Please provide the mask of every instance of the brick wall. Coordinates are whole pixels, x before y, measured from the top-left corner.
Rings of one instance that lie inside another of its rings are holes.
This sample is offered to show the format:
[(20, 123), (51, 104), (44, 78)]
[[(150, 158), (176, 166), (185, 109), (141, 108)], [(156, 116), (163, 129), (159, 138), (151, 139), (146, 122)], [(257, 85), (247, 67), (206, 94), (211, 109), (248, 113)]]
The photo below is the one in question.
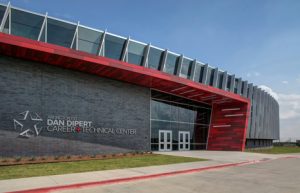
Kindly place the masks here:
[[(141, 87), (80, 72), (74, 71), (39, 63), (1, 56), (0, 61), (0, 88), (1, 94), (0, 107), (0, 148), (1, 156), (61, 155), (80, 154), (112, 153), (136, 150), (150, 150), (150, 125), (149, 121), (150, 113), (150, 89)], [(101, 128), (124, 129), (134, 129), (137, 133), (133, 135), (107, 134), (99, 134), (78, 132), (49, 132), (46, 128), (47, 117), (52, 115), (57, 116), (77, 117), (78, 120), (87, 121), (92, 121), (93, 127)], [(44, 120), (37, 126), (43, 126), (43, 128), (38, 136), (34, 135), (28, 138), (20, 137), (19, 134), (27, 128), (33, 128), (34, 122), (30, 118), (30, 114), (35, 119), (35, 112)], [(24, 126), (23, 130), (14, 126), (14, 119), (19, 120)], [(19, 114), (25, 111), (29, 111), (27, 120), (21, 120), (24, 116)]]

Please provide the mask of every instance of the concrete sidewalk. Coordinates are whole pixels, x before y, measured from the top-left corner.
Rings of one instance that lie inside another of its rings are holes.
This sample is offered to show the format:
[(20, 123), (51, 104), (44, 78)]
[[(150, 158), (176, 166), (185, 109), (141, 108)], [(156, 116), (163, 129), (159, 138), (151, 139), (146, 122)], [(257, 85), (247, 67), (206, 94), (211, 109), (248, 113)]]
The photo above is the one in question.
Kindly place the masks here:
[(0, 180), (0, 192), (7, 192), (41, 188), (46, 187), (54, 187), (68, 185), (72, 184), (85, 183), (109, 180), (134, 177), (172, 172), (195, 169), (203, 168), (225, 164), (230, 163), (238, 163), (246, 161), (262, 160), (267, 159), (274, 159), (289, 156), (287, 155), (272, 155), (251, 153), (239, 152), (229, 152), (207, 151), (190, 151), (186, 152), (172, 152), (158, 153), (164, 154), (180, 156), (195, 157), (201, 158), (210, 159), (209, 161), (205, 161), (186, 163), (174, 164), (158, 166), (142, 167), (136, 168), (122, 169), (101, 171), (78, 173), (61, 175), (57, 175), (37, 177), (24, 178), (7, 180)]
[[(274, 159), (289, 156), (286, 154), (271, 154), (253, 153), (245, 152), (225, 151), (173, 151), (169, 152), (157, 152), (157, 153), (166, 155), (181, 156), (187, 157), (202, 158), (220, 162), (221, 163), (234, 163), (238, 162), (255, 160), (268, 159)], [(300, 155), (300, 154), (292, 154), (295, 155)]]

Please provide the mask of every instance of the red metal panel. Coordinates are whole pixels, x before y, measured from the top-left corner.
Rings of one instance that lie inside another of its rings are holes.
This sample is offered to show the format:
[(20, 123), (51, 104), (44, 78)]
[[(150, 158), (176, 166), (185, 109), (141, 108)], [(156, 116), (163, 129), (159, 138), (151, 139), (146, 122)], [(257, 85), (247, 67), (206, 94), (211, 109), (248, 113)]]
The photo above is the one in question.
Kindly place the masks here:
[[(158, 90), (208, 104), (213, 105), (212, 125), (210, 129), (208, 144), (208, 149), (233, 150), (244, 150), (247, 124), (247, 119), (249, 112), (250, 101), (242, 96), (216, 88), (195, 82), (187, 79), (172, 75), (159, 71), (135, 65), (120, 61), (98, 56), (83, 52), (51, 44), (36, 41), (16, 36), (0, 33), (0, 53), (6, 55), (53, 65), (69, 69), (76, 70), (100, 76), (127, 82), (138, 85)], [(224, 112), (220, 111), (224, 107), (234, 105), (240, 107), (245, 115), (244, 117), (239, 117), (223, 118)], [(216, 124), (224, 124), (230, 123), (233, 125), (229, 128), (222, 128), (212, 127)], [(183, 89), (178, 89), (183, 87)]]
[(249, 114), (250, 108), (249, 104), (238, 103), (234, 103), (224, 104), (213, 104), (213, 114), (210, 127), (208, 139), (208, 143), (207, 150), (226, 150), (239, 151), (243, 151), (245, 147), (246, 131), (248, 123)]

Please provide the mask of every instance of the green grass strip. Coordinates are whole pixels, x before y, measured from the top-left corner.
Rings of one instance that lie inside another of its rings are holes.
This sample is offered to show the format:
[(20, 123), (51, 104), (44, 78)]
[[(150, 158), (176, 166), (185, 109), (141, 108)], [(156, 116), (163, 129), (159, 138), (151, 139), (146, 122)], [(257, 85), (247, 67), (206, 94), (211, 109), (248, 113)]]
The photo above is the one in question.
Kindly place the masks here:
[(73, 173), (93, 171), (107, 170), (128, 168), (148, 166), (161, 165), (189, 162), (204, 161), (204, 159), (184, 157), (164, 155), (158, 155), (154, 154), (152, 155), (132, 157), (115, 158), (99, 160), (79, 161), (70, 162), (52, 163), (30, 164), (25, 165), (7, 166), (0, 166), (0, 180), (18, 178), (52, 175)]
[(245, 151), (249, 152), (257, 153), (274, 154), (281, 154), (296, 153), (300, 153), (300, 147), (284, 147), (276, 146), (270, 149), (262, 149), (248, 150)]

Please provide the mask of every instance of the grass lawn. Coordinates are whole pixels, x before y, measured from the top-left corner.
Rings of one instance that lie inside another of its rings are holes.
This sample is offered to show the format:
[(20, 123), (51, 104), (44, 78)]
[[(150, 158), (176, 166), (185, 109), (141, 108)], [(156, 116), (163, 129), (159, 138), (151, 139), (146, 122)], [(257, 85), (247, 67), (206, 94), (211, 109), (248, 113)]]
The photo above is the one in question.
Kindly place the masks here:
[(265, 149), (249, 150), (245, 150), (248, 152), (260, 153), (273, 154), (278, 154), (295, 153), (300, 153), (300, 147), (286, 147), (274, 146), (273, 148), (269, 149)]
[(165, 155), (159, 155), (154, 154), (150, 155), (133, 157), (115, 158), (100, 160), (78, 161), (72, 162), (50, 163), (33, 164), (10, 166), (0, 166), (0, 180), (18, 178), (38, 176), (54, 175), (59, 174), (75, 173), (82, 172), (93, 171), (106, 170), (117, 169), (138, 167), (158, 165), (162, 165), (179, 163), (188, 162), (205, 161), (205, 159), (194, 158), (173, 156)]

